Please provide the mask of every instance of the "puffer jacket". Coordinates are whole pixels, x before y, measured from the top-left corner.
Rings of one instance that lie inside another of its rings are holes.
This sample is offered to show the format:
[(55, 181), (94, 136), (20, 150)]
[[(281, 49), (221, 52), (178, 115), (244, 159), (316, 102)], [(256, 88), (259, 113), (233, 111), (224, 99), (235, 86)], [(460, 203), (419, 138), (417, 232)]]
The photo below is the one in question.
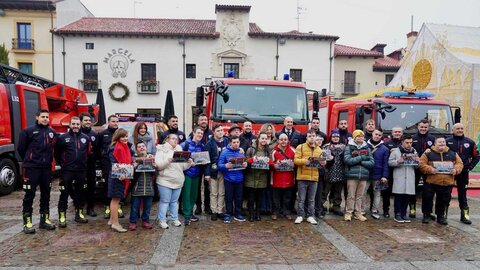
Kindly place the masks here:
[(240, 147), (234, 150), (232, 149), (230, 143), (221, 153), (217, 164), (218, 168), (222, 173), (224, 177), (224, 180), (229, 182), (232, 183), (242, 183), (243, 181), (243, 170), (229, 170), (226, 166), (226, 165), (229, 161), (230, 157), (231, 158), (245, 157)]
[(434, 145), (431, 149), (432, 151), (423, 154), (420, 159), (420, 171), (426, 175), (427, 175), (426, 182), (432, 184), (443, 186), (450, 186), (454, 185), (454, 175), (448, 174), (434, 174), (433, 171), (434, 170), (433, 163), (435, 161), (450, 161), (454, 163), (454, 168), (459, 175), (463, 169), (463, 163), (461, 159), (458, 154), (454, 152), (447, 147), (443, 151), (439, 151)]
[(175, 149), (168, 143), (164, 143), (166, 144), (157, 145), (157, 149), (155, 157), (155, 163), (159, 171), (157, 176), (156, 183), (159, 185), (167, 187), (173, 189), (177, 189), (182, 188), (185, 178), (183, 171), (189, 169), (191, 165), (188, 163), (172, 163), (168, 160), (173, 157), (175, 151), (182, 151), (181, 146), (177, 145)]
[[(204, 146), (202, 142), (195, 143), (190, 137), (186, 141), (181, 144), (183, 151), (196, 152), (200, 152), (204, 151)], [(188, 176), (191, 177), (196, 177), (200, 176), (203, 172), (204, 165), (197, 165), (191, 167), (183, 173)]]
[[(138, 135), (138, 139), (139, 141), (143, 141), (146, 145), (147, 153), (154, 155), (156, 154), (156, 144), (155, 140), (151, 134), (147, 132), (145, 135)], [(130, 136), (128, 140), (132, 145), (132, 150), (135, 151), (136, 151), (133, 136)]]
[[(245, 171), (244, 182), (244, 186), (251, 188), (266, 188), (268, 180), (270, 175), (268, 170), (252, 169), (249, 165)], [(256, 156), (257, 157), (270, 157), (270, 152), (267, 144), (264, 150), (258, 149), (254, 146), (250, 147), (247, 151), (247, 156), (246, 154), (247, 159), (252, 159)]]
[[(272, 188), (290, 188), (294, 186), (295, 182), (295, 176), (294, 171), (278, 171), (273, 168), (272, 177)], [(295, 155), (295, 149), (290, 146), (289, 142), (284, 152), (278, 147), (278, 143), (273, 149), (272, 154), (272, 159), (274, 163), (283, 160), (289, 160), (293, 163)]]
[(345, 175), (347, 180), (369, 180), (370, 169), (374, 167), (374, 160), (370, 150), (366, 142), (364, 142), (360, 145), (356, 144), (352, 138), (349, 142), (345, 149), (344, 156), (344, 161), (346, 165)]
[(295, 151), (294, 164), (297, 165), (297, 180), (315, 181), (318, 182), (319, 176), (319, 169), (314, 167), (307, 167), (306, 162), (309, 157), (315, 157), (319, 158), (321, 156), (322, 152), (321, 148), (315, 144), (312, 148), (308, 143), (304, 143), (297, 146)]
[[(132, 186), (131, 196), (154, 196), (154, 183), (156, 179), (156, 172), (139, 172), (135, 171)], [(154, 158), (154, 156), (150, 154), (147, 154), (146, 158)]]
[(382, 178), (388, 179), (389, 175), (389, 168), (388, 164), (390, 152), (387, 146), (381, 141), (376, 145), (372, 144), (370, 139), (367, 143), (372, 153), (374, 160), (374, 166), (371, 170), (369, 180), (379, 180)]

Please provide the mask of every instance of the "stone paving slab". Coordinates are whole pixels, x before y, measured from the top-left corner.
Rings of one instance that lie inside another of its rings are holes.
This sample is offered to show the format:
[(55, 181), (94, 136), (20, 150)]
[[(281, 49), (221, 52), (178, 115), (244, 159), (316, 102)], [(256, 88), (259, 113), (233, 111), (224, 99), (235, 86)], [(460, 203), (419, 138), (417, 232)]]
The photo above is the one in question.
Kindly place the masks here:
[(192, 263), (199, 264), (236, 264), (287, 264), (310, 263), (344, 261), (345, 257), (310, 224), (304, 223), (296, 225), (291, 221), (280, 219), (276, 221), (266, 220), (259, 222), (233, 222), (227, 225), (220, 221), (214, 222), (209, 221), (194, 223), (186, 228), (177, 261), (178, 264)]
[(417, 268), (409, 262), (374, 262), (370, 263), (350, 263), (328, 264), (318, 264), (319, 269), (332, 270), (360, 270), (367, 269), (390, 270), (413, 270)]
[(417, 269), (426, 270), (450, 270), (455, 269), (470, 270), (479, 269), (477, 266), (469, 262), (465, 261), (440, 261), (436, 262), (428, 261), (413, 261), (411, 262)]

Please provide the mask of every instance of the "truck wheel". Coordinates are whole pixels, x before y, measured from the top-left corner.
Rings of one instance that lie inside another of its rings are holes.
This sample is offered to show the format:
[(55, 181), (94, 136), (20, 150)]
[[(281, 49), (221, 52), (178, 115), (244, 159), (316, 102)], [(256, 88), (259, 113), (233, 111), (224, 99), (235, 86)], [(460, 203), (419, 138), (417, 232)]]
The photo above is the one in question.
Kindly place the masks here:
[(0, 161), (0, 195), (6, 195), (12, 192), (14, 189), (16, 185), (19, 176), (17, 170), (13, 161), (9, 159), (3, 159), (1, 160)]

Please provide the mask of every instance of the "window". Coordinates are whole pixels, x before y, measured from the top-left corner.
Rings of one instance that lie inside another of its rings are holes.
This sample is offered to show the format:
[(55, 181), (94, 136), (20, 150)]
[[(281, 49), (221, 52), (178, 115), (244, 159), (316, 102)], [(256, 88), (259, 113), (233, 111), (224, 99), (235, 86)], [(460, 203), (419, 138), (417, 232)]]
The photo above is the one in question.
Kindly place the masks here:
[(98, 64), (96, 63), (83, 63), (83, 90), (88, 91), (97, 91), (98, 89)]
[(14, 43), (14, 48), (21, 49), (33, 49), (32, 39), (31, 38), (31, 24), (29, 23), (17, 23), (17, 42), (16, 47)]
[(394, 76), (393, 74), (386, 74), (385, 77), (385, 86), (386, 86), (393, 80)]
[(32, 74), (33, 74), (33, 72), (32, 63), (18, 63), (18, 69), (25, 73)]
[(302, 82), (302, 69), (290, 69), (290, 77), (293, 81), (298, 82)]
[(141, 64), (141, 77), (140, 88), (137, 90), (140, 92), (147, 92), (154, 93), (158, 92), (157, 88), (156, 73), (156, 64)]
[(186, 64), (186, 78), (196, 78), (196, 64)]
[(233, 72), (233, 78), (239, 79), (239, 64), (237, 63), (225, 63), (224, 66), (224, 77), (232, 77), (232, 76), (228, 76), (230, 71), (232, 74)]
[(348, 110), (343, 110), (345, 111), (341, 111), (340, 110), (338, 119), (337, 123), (341, 121), (342, 120), (347, 120), (348, 122)]
[(93, 50), (94, 48), (94, 43), (86, 43), (86, 49), (89, 50)]
[(344, 87), (343, 92), (346, 93), (352, 94), (357, 93), (356, 84), (356, 71), (345, 71), (344, 83)]

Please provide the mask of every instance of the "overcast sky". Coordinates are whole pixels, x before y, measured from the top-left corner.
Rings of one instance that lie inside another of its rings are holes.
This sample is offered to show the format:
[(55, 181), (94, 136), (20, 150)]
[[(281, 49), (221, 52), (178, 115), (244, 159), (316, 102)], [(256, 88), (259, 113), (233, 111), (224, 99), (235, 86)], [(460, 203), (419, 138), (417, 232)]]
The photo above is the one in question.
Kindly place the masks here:
[[(418, 31), (424, 22), (480, 27), (480, 0), (298, 0), (299, 4), (302, 9), (300, 23), (300, 31), (305, 32), (312, 31), (317, 34), (332, 34), (340, 37), (337, 43), (366, 49), (370, 49), (377, 43), (387, 43), (386, 54), (406, 45), (406, 35), (411, 29), (411, 16), (414, 16), (413, 30)], [(242, 1), (222, 0), (89, 0), (82, 0), (86, 7), (97, 17), (123, 17), (156, 18), (211, 19), (215, 19), (215, 4), (225, 4), (248, 5), (252, 6), (250, 13), (250, 22), (255, 22), (265, 31), (285, 32), (297, 29), (297, 0), (246, 0)]]

